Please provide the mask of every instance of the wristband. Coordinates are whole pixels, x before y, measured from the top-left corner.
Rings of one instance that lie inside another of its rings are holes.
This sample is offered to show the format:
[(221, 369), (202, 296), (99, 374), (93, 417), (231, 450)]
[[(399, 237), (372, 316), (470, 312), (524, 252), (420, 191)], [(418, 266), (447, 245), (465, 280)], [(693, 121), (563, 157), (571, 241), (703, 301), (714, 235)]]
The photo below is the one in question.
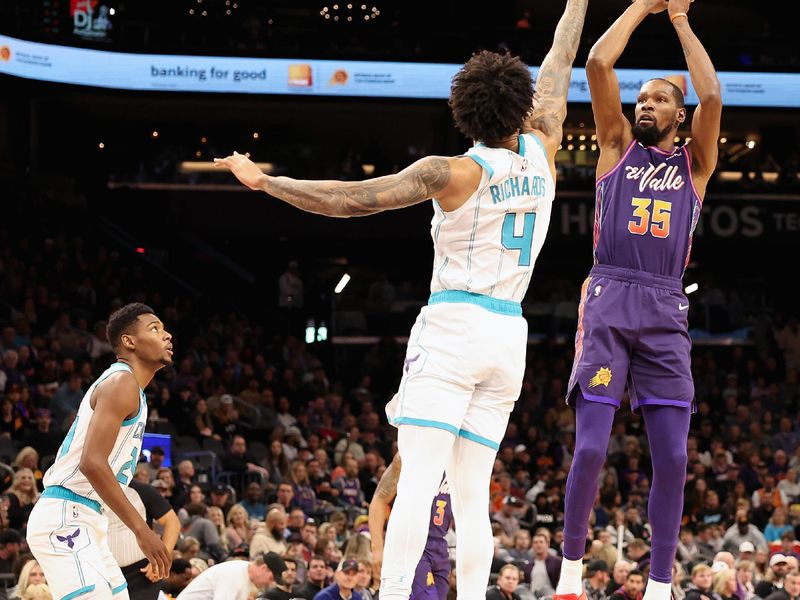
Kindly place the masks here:
[(680, 17), (686, 17), (688, 21), (688, 17), (687, 13), (683, 12), (680, 12), (670, 16), (670, 19), (673, 24), (675, 20)]

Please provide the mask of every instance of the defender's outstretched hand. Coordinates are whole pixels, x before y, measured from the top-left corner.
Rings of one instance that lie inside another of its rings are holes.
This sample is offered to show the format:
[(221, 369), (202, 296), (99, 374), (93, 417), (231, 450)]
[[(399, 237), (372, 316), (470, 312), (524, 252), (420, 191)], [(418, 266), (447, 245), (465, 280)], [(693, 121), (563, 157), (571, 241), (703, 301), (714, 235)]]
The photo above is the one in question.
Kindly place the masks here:
[(264, 174), (254, 162), (244, 155), (234, 151), (233, 154), (225, 158), (214, 158), (215, 167), (227, 167), (239, 181), (250, 189), (258, 191), (262, 189)]

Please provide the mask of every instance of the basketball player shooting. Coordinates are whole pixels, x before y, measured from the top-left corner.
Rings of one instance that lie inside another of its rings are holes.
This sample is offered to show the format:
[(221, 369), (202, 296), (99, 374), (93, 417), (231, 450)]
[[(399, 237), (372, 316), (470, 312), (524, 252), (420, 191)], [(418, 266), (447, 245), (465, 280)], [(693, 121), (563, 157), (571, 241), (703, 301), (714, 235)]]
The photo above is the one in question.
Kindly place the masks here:
[[(694, 398), (687, 316), (688, 301), (682, 290), (681, 280), (690, 255), (692, 235), (699, 216), (706, 187), (716, 165), (722, 104), (719, 84), (712, 62), (689, 24), (689, 0), (635, 0), (593, 47), (586, 66), (600, 151), (597, 168), (594, 237), (594, 266), (583, 286), (572, 373), (566, 401), (576, 409), (576, 447), (567, 485), (562, 569), (555, 600), (585, 598), (581, 585), (581, 560), (584, 555), (589, 515), (598, 487), (598, 477), (606, 456), (614, 414), (626, 389), (633, 409), (643, 414), (653, 462), (653, 479), (648, 510), (652, 531), (652, 559), (645, 600), (668, 600), (681, 517), (687, 458), (687, 437)], [(633, 124), (623, 115), (618, 81), (613, 69), (634, 30), (650, 14), (666, 11), (683, 48), (693, 87), (699, 100), (691, 121), (691, 142), (676, 148), (673, 139), (687, 115), (683, 90), (664, 78), (644, 82), (636, 102)]]

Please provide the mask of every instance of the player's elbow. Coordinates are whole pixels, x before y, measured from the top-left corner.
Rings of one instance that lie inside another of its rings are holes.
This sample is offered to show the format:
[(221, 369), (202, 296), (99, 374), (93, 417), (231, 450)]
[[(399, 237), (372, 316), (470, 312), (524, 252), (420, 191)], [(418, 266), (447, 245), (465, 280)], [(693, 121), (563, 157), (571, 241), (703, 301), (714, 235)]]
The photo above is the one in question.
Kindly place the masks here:
[(102, 467), (101, 463), (97, 460), (89, 453), (84, 452), (80, 461), (79, 468), (82, 474), (92, 483), (95, 481)]
[(589, 54), (585, 68), (588, 76), (605, 72), (607, 72), (613, 69), (613, 63), (606, 58), (599, 55), (595, 48), (592, 48)]
[(699, 103), (704, 106), (721, 105), (722, 101), (720, 84), (716, 80), (709, 88), (698, 95)]

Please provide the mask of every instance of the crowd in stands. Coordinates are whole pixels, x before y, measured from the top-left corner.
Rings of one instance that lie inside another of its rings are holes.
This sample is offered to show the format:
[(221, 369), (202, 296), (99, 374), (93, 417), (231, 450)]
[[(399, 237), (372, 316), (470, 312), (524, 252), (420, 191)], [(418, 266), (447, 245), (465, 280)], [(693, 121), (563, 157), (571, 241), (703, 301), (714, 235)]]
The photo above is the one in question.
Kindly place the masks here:
[[(170, 449), (153, 447), (134, 477), (155, 487), (179, 517), (182, 530), (164, 593), (172, 597), (211, 565), (276, 553), (285, 559), (283, 582), (263, 592), (271, 600), (336, 597), (323, 589), (330, 584), (357, 600), (375, 598), (380, 580), (371, 562), (366, 506), (397, 447), (382, 410), (400, 375), (405, 348), (387, 338), (369, 349), (343, 379), (295, 336), (268, 336), (262, 326), (244, 314), (194, 310), (192, 301), (153, 287), (150, 274), (127, 256), (64, 234), (23, 241), (6, 231), (0, 234), (0, 476), (4, 490), (0, 510), (0, 578), (9, 598), (48, 598), (43, 572), (25, 549), (26, 518), (42, 489), (41, 480), (91, 383), (113, 359), (102, 319), (124, 302), (137, 300), (152, 306), (174, 336), (175, 364), (159, 373), (146, 391), (151, 430), (172, 435)], [(800, 557), (800, 421), (800, 327), (795, 319), (780, 320), (755, 346), (694, 350), (693, 362), (697, 410), (692, 421), (684, 513), (673, 592), (677, 600), (794, 600), (800, 591), (797, 562)], [(491, 495), (495, 548), (492, 585), (486, 594), (496, 600), (551, 596), (559, 575), (565, 486), (574, 446), (574, 416), (562, 400), (571, 365), (571, 347), (544, 343), (530, 348), (523, 388), (495, 464)], [(619, 411), (588, 532), (585, 581), (590, 600), (640, 600), (647, 577), (650, 533), (647, 515), (651, 470), (643, 421), (625, 408)]]

